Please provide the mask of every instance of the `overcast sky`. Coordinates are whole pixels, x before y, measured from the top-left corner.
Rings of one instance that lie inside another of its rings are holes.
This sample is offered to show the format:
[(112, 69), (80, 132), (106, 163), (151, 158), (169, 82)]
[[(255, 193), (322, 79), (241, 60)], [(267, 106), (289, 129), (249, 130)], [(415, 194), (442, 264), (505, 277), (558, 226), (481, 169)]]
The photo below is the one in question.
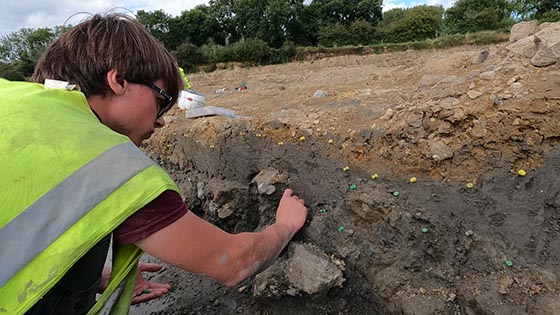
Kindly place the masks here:
[[(90, 0), (86, 1), (78, 0), (0, 0), (0, 37), (24, 28), (31, 28), (50, 27), (67, 24), (76, 24), (84, 18), (83, 14), (74, 15), (80, 12), (97, 13), (104, 12), (118, 7), (120, 12), (130, 12), (135, 13), (139, 10), (152, 11), (162, 9), (167, 13), (173, 16), (177, 16), (184, 10), (189, 10), (200, 4), (209, 3), (205, 0), (191, 0), (187, 1), (175, 0)], [(441, 5), (447, 8), (456, 0), (383, 0), (384, 6), (384, 11), (396, 8), (410, 7), (422, 4)]]

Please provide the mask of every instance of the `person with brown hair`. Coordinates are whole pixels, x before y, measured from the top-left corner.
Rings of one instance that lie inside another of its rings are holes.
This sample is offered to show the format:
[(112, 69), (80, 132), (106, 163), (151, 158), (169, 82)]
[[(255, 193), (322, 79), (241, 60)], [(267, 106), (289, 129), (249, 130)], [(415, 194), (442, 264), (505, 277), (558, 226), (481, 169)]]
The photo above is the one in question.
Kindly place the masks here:
[[(160, 296), (169, 290), (169, 285), (151, 283), (141, 278), (141, 271), (157, 270), (159, 266), (137, 264), (144, 251), (161, 260), (190, 272), (207, 275), (228, 286), (235, 285), (269, 266), (305, 222), (307, 214), (305, 202), (288, 189), (284, 191), (276, 213), (275, 222), (260, 232), (230, 234), (198, 217), (187, 208), (176, 185), (166, 172), (137, 148), (165, 123), (163, 116), (176, 101), (183, 84), (176, 62), (169, 52), (134, 19), (125, 15), (113, 14), (95, 15), (73, 27), (52, 43), (40, 58), (32, 79), (37, 83), (0, 81), (0, 117), (3, 121), (0, 136), (0, 168), (4, 178), (0, 182), (0, 198), (3, 202), (0, 218), (0, 255), (2, 262), (0, 277), (0, 314), (89, 314), (104, 313), (127, 314), (134, 291), (152, 292), (136, 298), (136, 302)], [(103, 272), (111, 235), (114, 239), (111, 275)], [(49, 89), (47, 83), (62, 85), (64, 89)], [(96, 302), (96, 293), (100, 288), (105, 291)]]

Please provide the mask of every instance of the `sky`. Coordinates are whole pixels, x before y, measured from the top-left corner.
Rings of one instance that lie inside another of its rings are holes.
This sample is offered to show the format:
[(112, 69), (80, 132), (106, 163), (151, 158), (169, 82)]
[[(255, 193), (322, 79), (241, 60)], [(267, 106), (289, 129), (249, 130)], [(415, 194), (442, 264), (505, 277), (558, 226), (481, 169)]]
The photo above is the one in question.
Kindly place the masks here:
[[(119, 12), (128, 12), (135, 13), (140, 9), (148, 12), (162, 9), (171, 16), (176, 16), (185, 10), (189, 10), (200, 4), (207, 4), (208, 0), (91, 0), (87, 1), (73, 0), (1, 0), (0, 7), (0, 37), (18, 31), (22, 28), (30, 28), (53, 27), (58, 25), (77, 24), (87, 16), (82, 13), (102, 13), (108, 10), (115, 9)], [(396, 8), (405, 8), (423, 4), (434, 5), (441, 5), (445, 8), (450, 7), (455, 0), (383, 0), (383, 10), (385, 11)]]

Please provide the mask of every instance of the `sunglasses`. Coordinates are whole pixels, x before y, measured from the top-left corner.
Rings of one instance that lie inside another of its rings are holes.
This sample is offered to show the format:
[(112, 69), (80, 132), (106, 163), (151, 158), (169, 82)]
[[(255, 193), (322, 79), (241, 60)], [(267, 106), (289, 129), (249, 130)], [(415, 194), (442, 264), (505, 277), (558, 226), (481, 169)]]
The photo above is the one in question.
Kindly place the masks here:
[(173, 106), (174, 102), (173, 98), (164, 90), (159, 87), (156, 84), (152, 83), (148, 85), (148, 86), (154, 90), (157, 93), (162, 96), (163, 96), (164, 100), (158, 97), (158, 107), (157, 118), (161, 117)]

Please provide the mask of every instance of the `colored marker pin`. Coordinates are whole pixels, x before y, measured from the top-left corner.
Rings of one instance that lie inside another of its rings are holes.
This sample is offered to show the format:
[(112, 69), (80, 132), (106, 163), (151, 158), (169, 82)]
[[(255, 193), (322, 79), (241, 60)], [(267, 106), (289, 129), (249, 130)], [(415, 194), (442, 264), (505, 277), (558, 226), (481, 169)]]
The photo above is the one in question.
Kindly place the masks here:
[(513, 266), (513, 262), (510, 260), (506, 260), (505, 263), (507, 267), (512, 267)]
[(393, 191), (393, 195), (396, 197), (399, 197), (401, 193), (399, 191), (395, 191), (394, 193)]
[(299, 139), (300, 141), (304, 141), (306, 138), (303, 136), (302, 135)]
[(411, 177), (409, 180), (410, 183), (415, 183), (417, 180), (417, 178), (415, 177)]
[(344, 232), (345, 230), (346, 229), (342, 226), (338, 227), (338, 229), (339, 232)]
[(345, 172), (350, 170), (350, 167), (349, 166), (345, 166), (343, 169), (344, 172), (345, 170)]
[(375, 180), (375, 179), (379, 178), (379, 175), (376, 173), (372, 175), (371, 178)]
[(333, 139), (329, 139), (328, 142), (329, 144), (333, 144), (334, 142), (334, 140)]
[(472, 236), (474, 233), (474, 231), (472, 230), (467, 230), (465, 233), (466, 236)]
[(282, 142), (278, 142), (279, 147), (280, 146), (283, 146), (284, 144), (284, 142), (280, 141)]
[(350, 190), (356, 190), (356, 188), (357, 188), (355, 184), (351, 184), (349, 187)]
[(527, 175), (527, 172), (525, 170), (521, 169), (520, 170), (519, 169), (517, 173), (519, 176), (523, 176), (522, 177)]
[(429, 231), (430, 231), (428, 227), (424, 227), (423, 229), (422, 227), (422, 233), (429, 233)]
[(319, 210), (319, 213), (323, 214), (326, 213), (326, 210), (322, 208)]
[(469, 190), (470, 189), (474, 188), (474, 184), (470, 182), (466, 184), (466, 186)]

